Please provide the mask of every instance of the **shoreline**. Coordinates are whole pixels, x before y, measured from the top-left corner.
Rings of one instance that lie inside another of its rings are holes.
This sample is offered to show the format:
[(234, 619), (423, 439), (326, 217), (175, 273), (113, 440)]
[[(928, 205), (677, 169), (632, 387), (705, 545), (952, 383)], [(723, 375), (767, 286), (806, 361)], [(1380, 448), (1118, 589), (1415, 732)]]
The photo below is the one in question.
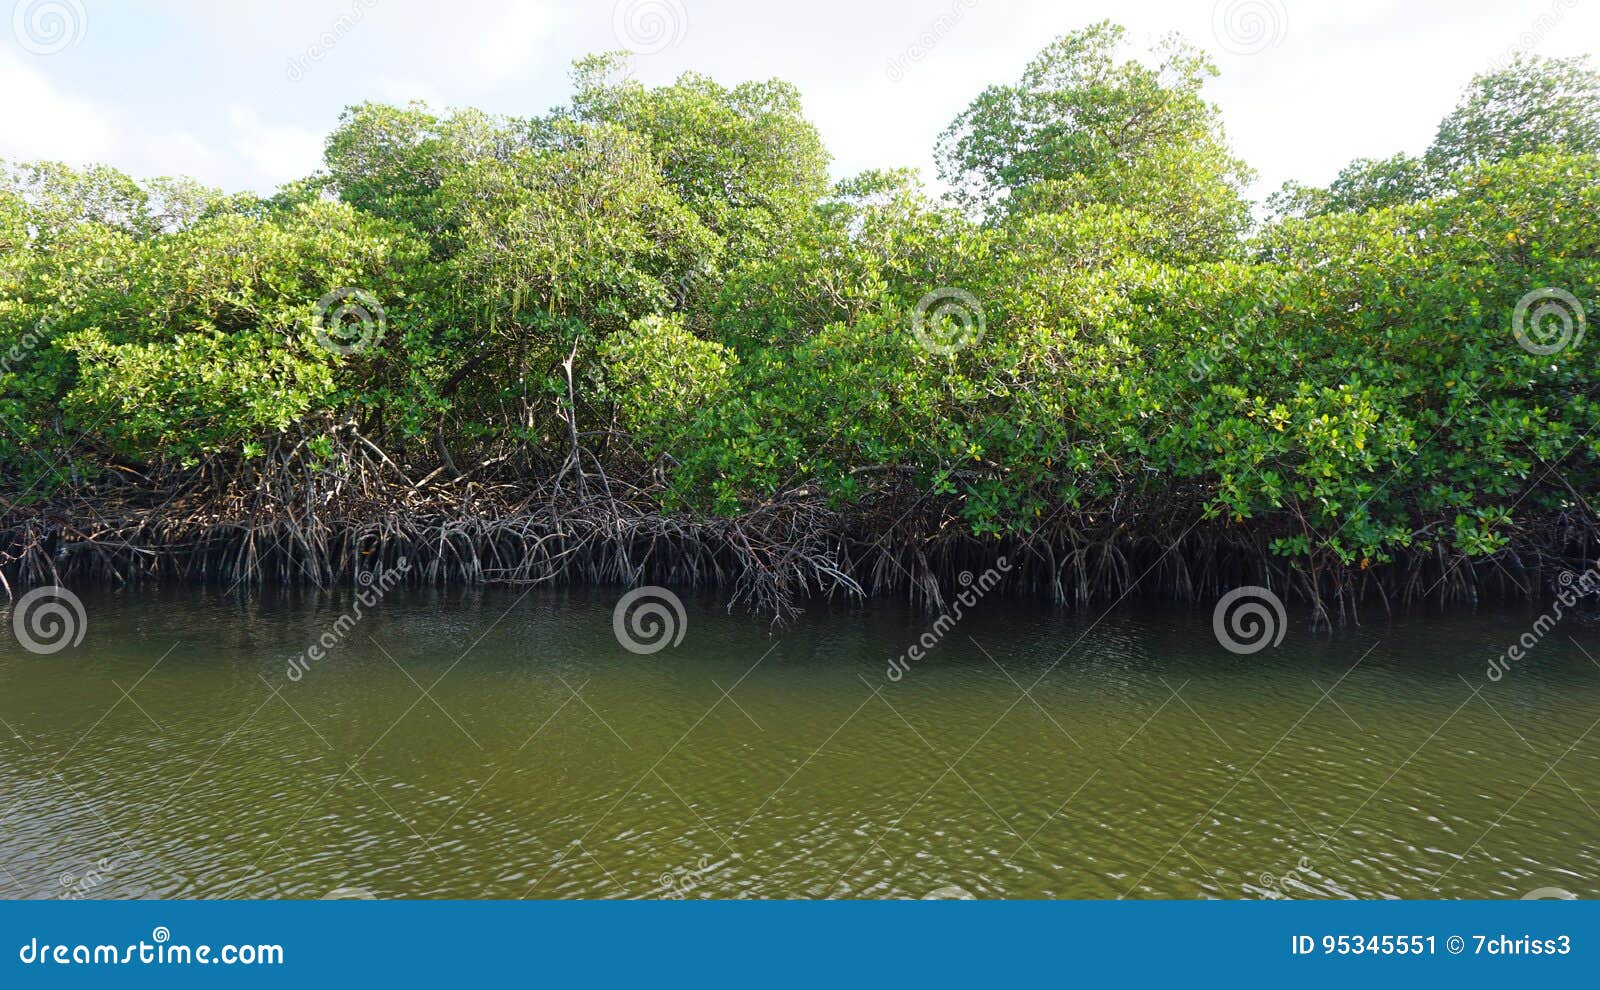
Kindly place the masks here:
[(257, 491), (258, 499), (230, 498), (237, 511), (194, 511), (196, 492), (140, 500), (84, 496), (0, 511), (0, 594), (10, 599), (38, 586), (364, 586), (630, 587), (656, 585), (715, 592), (733, 607), (786, 623), (810, 600), (901, 598), (931, 613), (953, 607), (978, 574), (983, 592), (1077, 606), (1105, 605), (1131, 597), (1185, 604), (1212, 600), (1244, 586), (1262, 586), (1311, 616), (1314, 628), (1359, 621), (1362, 611), (1520, 601), (1540, 603), (1563, 587), (1561, 578), (1593, 567), (1600, 533), (1580, 516), (1546, 518), (1492, 557), (1416, 549), (1380, 563), (1273, 557), (1266, 547), (1282, 534), (1279, 520), (1228, 523), (1158, 502), (1117, 512), (1058, 512), (1035, 531), (983, 540), (960, 526), (957, 503), (894, 490), (839, 508), (805, 489), (725, 518), (663, 512), (640, 490), (621, 497), (554, 483), (509, 499), (507, 486), (467, 483), (413, 496), (410, 507), (378, 498), (312, 512)]

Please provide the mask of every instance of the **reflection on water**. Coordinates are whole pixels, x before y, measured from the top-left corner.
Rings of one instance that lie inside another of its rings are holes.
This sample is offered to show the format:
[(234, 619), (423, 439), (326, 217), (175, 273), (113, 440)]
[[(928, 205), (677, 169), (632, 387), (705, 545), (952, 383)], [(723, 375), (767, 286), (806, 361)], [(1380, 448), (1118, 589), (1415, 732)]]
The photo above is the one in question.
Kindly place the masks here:
[[(90, 629), (81, 646), (43, 658), (0, 636), (0, 893), (10, 897), (1090, 897), (1519, 897), (1542, 888), (1600, 897), (1600, 669), (1595, 622), (1572, 616), (1497, 684), (1484, 671), (1533, 621), (1523, 613), (1421, 614), (1314, 638), (1299, 618), (1279, 648), (1239, 657), (1217, 646), (1207, 609), (1124, 608), (1102, 617), (995, 599), (972, 611), (896, 683), (884, 672), (929, 626), (932, 618), (897, 606), (817, 609), (783, 632), (705, 601), (688, 601), (684, 641), (649, 656), (623, 649), (612, 630), (613, 593), (392, 593), (354, 625), (337, 623), (350, 595), (240, 597), (191, 591), (84, 596)], [(293, 681), (292, 664), (337, 627), (331, 648)]]

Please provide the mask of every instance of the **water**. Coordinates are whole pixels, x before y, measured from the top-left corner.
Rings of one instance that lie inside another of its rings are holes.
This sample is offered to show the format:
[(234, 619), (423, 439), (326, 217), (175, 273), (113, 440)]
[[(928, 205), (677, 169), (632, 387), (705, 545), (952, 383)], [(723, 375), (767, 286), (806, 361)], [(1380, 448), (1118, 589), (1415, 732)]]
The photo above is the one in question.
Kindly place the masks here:
[[(1529, 613), (1417, 614), (1314, 637), (1297, 615), (1281, 646), (1241, 657), (1218, 646), (1208, 610), (1145, 607), (1081, 613), (998, 599), (982, 603), (895, 683), (885, 667), (931, 627), (931, 617), (894, 605), (814, 609), (787, 631), (691, 599), (682, 644), (646, 657), (622, 649), (611, 628), (616, 592), (393, 593), (352, 627), (335, 629), (350, 597), (169, 591), (87, 596), (85, 641), (54, 656), (34, 656), (0, 633), (0, 893), (7, 897), (464, 898), (661, 897), (1520, 897), (1539, 890), (1600, 897), (1600, 662), (1600, 624), (1570, 616), (1497, 683), (1484, 670), (1533, 625)], [(325, 632), (340, 641), (292, 681), (288, 666)]]

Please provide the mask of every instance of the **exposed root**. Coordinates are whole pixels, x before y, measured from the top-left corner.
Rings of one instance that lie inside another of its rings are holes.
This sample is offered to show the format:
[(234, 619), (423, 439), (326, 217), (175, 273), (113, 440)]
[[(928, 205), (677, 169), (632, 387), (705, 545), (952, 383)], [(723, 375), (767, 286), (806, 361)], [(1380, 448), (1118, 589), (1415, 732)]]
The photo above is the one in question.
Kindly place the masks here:
[(972, 577), (1006, 559), (1002, 590), (1081, 607), (1140, 595), (1204, 602), (1245, 584), (1267, 586), (1286, 601), (1304, 602), (1318, 628), (1358, 620), (1358, 604), (1371, 599), (1387, 610), (1422, 602), (1475, 604), (1486, 599), (1540, 599), (1561, 573), (1593, 566), (1598, 532), (1587, 516), (1558, 515), (1491, 558), (1467, 558), (1441, 545), (1379, 565), (1351, 567), (1334, 560), (1289, 561), (1266, 550), (1276, 531), (1201, 518), (1190, 498), (1119, 504), (1104, 512), (1056, 513), (1046, 524), (1024, 535), (980, 540), (957, 515), (958, 504), (892, 484), (844, 509), (831, 508), (817, 492), (802, 487), (730, 519), (661, 512), (657, 492), (612, 479), (587, 454), (539, 487), (475, 480), (474, 472), (435, 472), (417, 482), (354, 429), (337, 469), (314, 465), (295, 447), (225, 475), (215, 464), (164, 480), (110, 474), (93, 488), (24, 507), (0, 500), (0, 591), (9, 596), (29, 586), (167, 582), (218, 585), (304, 584), (327, 588), (406, 565), (407, 580), (418, 584), (661, 585), (726, 590), (729, 602), (785, 622), (811, 597), (900, 595), (926, 608), (939, 609)]

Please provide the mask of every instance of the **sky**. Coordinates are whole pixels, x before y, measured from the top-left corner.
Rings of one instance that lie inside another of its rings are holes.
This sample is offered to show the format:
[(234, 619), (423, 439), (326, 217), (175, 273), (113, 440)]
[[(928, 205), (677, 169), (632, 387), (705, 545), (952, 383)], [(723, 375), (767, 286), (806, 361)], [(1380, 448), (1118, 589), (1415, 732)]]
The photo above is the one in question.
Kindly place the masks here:
[(836, 178), (874, 167), (918, 166), (936, 189), (932, 150), (937, 133), (985, 86), (1015, 79), (1032, 55), (1054, 37), (1107, 17), (1127, 26), (1137, 46), (1173, 31), (1212, 53), (1221, 71), (1208, 93), (1221, 108), (1231, 143), (1261, 176), (1252, 192), (1261, 197), (1290, 179), (1324, 185), (1350, 158), (1422, 151), (1472, 75), (1521, 50), (1547, 55), (1600, 54), (1600, 0), (1123, 0), (1116, 2), (1021, 0), (590, 0), (327, 0), (115, 2), (111, 0), (0, 0), (0, 159), (109, 163), (137, 176), (188, 175), (223, 189), (265, 191), (318, 169), (323, 141), (345, 106), (369, 100), (534, 115), (566, 101), (571, 61), (589, 52), (629, 48), (636, 78), (658, 84), (692, 69), (727, 83), (772, 76), (795, 82), (833, 157)]

